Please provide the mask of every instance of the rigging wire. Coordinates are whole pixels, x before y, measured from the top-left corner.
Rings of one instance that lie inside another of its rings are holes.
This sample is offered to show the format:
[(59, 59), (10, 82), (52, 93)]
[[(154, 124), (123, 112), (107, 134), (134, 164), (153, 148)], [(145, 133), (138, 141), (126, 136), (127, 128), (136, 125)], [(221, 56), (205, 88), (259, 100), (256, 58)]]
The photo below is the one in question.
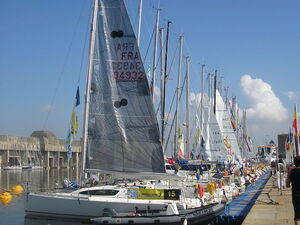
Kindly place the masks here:
[[(172, 121), (172, 122), (170, 130), (168, 136), (165, 146), (164, 150), (165, 149), (167, 149), (169, 142), (170, 137), (171, 135), (171, 131), (172, 131), (176, 116), (177, 116), (177, 112), (176, 110)], [(180, 94), (179, 99), (180, 101), (182, 96), (183, 90), (184, 85), (185, 87), (186, 77), (186, 76), (184, 76), (184, 79), (182, 85), (180, 89)], [(177, 89), (175, 92), (176, 95), (177, 91)]]
[[(66, 66), (68, 62), (70, 57), (70, 53), (73, 46), (73, 44), (78, 28), (85, 6), (85, 2), (83, 0), (81, 7), (80, 13), (76, 22), (76, 24), (72, 34), (71, 40), (68, 46), (67, 53), (63, 61), (63, 63), (61, 71), (58, 79), (57, 84), (55, 88), (54, 94), (51, 101), (51, 105), (54, 105), (58, 91), (59, 88), (63, 77), (65, 72)], [(51, 111), (48, 111), (43, 125), (43, 129), (45, 129), (47, 122), (48, 122)]]
[(145, 65), (146, 59), (148, 55), (152, 40), (153, 40), (153, 37), (155, 32), (155, 28), (154, 28), (151, 36), (148, 44), (146, 52), (144, 58), (143, 63), (144, 61), (144, 65)]
[[(86, 56), (87, 51), (86, 50), (89, 37), (89, 32), (90, 28), (89, 26), (85, 26), (87, 27), (87, 31), (85, 32), (86, 34), (84, 40), (84, 44), (82, 49), (81, 58), (80, 66), (78, 76), (78, 84), (80, 83), (81, 75), (82, 77), (83, 63)], [(92, 5), (91, 3), (89, 11), (92, 11)], [(87, 24), (91, 23), (90, 22), (90, 18), (88, 18)]]

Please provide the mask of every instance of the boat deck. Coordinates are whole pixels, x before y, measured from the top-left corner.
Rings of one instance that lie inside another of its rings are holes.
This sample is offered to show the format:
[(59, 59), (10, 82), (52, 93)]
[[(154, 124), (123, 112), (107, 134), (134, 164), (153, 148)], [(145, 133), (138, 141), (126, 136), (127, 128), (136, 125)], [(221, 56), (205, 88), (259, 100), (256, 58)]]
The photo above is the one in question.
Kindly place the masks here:
[(241, 225), (250, 225), (254, 224), (259, 225), (294, 225), (294, 212), (292, 202), (291, 191), (290, 187), (282, 191), (278, 190), (276, 186), (276, 181), (274, 177), (271, 177), (268, 182), (265, 186), (259, 197), (256, 201), (255, 204)]

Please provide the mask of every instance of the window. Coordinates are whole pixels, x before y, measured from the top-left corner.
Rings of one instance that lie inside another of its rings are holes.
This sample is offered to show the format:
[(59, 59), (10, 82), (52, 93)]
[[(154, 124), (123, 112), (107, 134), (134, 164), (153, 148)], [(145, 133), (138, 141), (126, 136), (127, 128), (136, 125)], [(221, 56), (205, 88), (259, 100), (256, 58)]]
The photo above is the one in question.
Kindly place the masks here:
[(120, 190), (87, 190), (89, 191), (85, 191), (78, 193), (80, 194), (87, 195), (91, 195), (106, 196), (112, 196), (116, 195), (119, 191)]

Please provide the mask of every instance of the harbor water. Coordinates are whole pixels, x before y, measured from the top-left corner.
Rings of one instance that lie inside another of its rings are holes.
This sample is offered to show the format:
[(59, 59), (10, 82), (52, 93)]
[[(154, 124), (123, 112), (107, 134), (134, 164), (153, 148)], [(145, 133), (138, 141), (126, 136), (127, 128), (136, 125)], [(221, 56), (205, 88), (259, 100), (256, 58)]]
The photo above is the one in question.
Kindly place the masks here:
[[(44, 191), (42, 192), (52, 191), (61, 187), (61, 183), (64, 178), (69, 178), (70, 180), (78, 182), (79, 180), (79, 174), (77, 168), (69, 168), (57, 169), (53, 168), (53, 169), (46, 170), (42, 169), (38, 170), (16, 170), (6, 171), (0, 170), (0, 184), (1, 192), (8, 190), (15, 185), (22, 185), (26, 190), (27, 188), (31, 191)], [(53, 220), (47, 220), (33, 219), (25, 218), (25, 214), (24, 209), (26, 198), (26, 192), (19, 196), (14, 196), (12, 202), (7, 205), (0, 204), (0, 225), (24, 225), (22, 224), (31, 225), (60, 225), (83, 224), (74, 222)]]

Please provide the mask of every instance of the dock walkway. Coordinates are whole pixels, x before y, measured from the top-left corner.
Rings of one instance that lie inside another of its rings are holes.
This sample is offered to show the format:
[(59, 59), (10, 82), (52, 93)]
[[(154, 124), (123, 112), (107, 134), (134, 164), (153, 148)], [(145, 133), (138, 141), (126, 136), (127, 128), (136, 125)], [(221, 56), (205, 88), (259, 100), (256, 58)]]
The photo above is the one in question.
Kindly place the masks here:
[(252, 224), (259, 225), (294, 225), (294, 214), (292, 202), (291, 191), (290, 187), (282, 191), (277, 189), (276, 181), (274, 177), (270, 177), (270, 178), (253, 206), (243, 222), (242, 225), (254, 225)]

